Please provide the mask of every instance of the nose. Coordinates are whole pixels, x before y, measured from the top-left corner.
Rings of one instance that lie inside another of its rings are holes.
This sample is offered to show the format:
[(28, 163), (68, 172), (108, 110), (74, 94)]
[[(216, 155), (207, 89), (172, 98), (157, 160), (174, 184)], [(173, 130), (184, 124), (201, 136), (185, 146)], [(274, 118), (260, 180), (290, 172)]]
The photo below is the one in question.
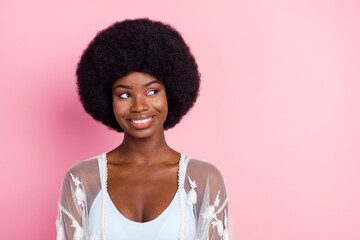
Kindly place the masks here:
[(141, 112), (145, 111), (150, 107), (143, 96), (134, 96), (132, 99), (132, 103), (130, 109), (131, 112)]

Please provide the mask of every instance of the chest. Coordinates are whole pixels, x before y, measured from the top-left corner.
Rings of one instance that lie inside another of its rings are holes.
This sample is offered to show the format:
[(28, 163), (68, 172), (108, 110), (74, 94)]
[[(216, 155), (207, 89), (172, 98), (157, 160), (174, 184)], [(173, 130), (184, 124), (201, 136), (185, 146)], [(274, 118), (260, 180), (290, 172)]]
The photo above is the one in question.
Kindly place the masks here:
[(118, 166), (108, 165), (108, 177), (107, 181), (108, 187), (108, 194), (117, 210), (125, 217), (130, 220), (137, 222), (145, 222), (150, 221), (158, 217), (170, 205), (176, 194), (178, 186), (178, 169), (177, 165), (164, 166), (158, 167), (145, 167), (123, 166)]

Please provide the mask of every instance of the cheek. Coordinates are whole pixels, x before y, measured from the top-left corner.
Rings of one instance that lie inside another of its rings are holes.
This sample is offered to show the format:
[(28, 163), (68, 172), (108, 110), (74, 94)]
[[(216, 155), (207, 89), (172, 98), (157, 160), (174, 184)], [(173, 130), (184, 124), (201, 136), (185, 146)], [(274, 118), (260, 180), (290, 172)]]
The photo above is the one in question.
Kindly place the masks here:
[(165, 95), (164, 97), (163, 95), (162, 99), (155, 102), (153, 102), (153, 106), (157, 111), (163, 115), (165, 115), (165, 119), (168, 112), (168, 103)]
[(168, 104), (167, 103), (163, 105), (163, 112), (165, 116), (166, 119), (168, 112)]
[(112, 106), (114, 115), (117, 120), (119, 121), (124, 114), (124, 111), (125, 107), (121, 104), (117, 103), (119, 102), (114, 101), (113, 102)]

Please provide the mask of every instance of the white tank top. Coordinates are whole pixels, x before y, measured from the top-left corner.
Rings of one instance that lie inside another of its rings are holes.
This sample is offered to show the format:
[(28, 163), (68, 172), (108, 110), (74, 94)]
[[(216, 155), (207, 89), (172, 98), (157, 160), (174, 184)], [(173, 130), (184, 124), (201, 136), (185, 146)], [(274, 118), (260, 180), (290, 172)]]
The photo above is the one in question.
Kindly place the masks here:
[[(113, 203), (108, 193), (105, 193), (106, 202), (105, 225), (106, 240), (142, 240), (146, 239), (157, 240), (174, 240), (179, 238), (181, 217), (180, 200), (180, 189), (178, 189), (169, 206), (155, 219), (142, 223), (133, 221), (128, 219), (120, 213)], [(102, 191), (105, 189), (103, 188), (97, 195), (89, 211), (89, 229), (90, 235), (97, 236), (101, 236), (102, 214)], [(182, 188), (185, 206), (184, 213), (185, 222), (184, 235), (184, 239), (189, 240), (193, 240), (195, 236), (195, 218), (193, 215), (193, 211), (187, 203), (187, 195), (184, 189)], [(182, 173), (184, 179), (190, 157), (185, 157)], [(103, 165), (101, 155), (96, 158), (98, 158), (99, 172), (102, 180)], [(101, 238), (96, 239), (90, 239), (93, 240), (100, 240)]]

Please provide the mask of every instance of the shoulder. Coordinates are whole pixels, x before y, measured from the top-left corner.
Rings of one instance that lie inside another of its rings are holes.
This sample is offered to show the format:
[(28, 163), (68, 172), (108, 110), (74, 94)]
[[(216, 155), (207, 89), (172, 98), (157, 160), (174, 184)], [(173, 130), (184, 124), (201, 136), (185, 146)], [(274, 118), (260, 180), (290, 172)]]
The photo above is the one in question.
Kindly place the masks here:
[(76, 163), (69, 168), (66, 173), (66, 176), (76, 175), (79, 176), (86, 175), (94, 171), (98, 171), (98, 156), (97, 156), (89, 159), (80, 161)]
[(62, 187), (66, 187), (66, 186), (70, 187), (70, 185), (75, 186), (80, 186), (85, 187), (83, 186), (91, 184), (95, 181), (99, 179), (99, 178), (98, 156), (89, 159), (80, 161), (71, 166), (66, 172), (64, 176)]
[(187, 175), (191, 175), (194, 177), (203, 179), (212, 182), (224, 182), (224, 178), (222, 173), (217, 166), (214, 165), (214, 164), (207, 161), (191, 157), (188, 164), (187, 171)]
[(63, 206), (69, 210), (71, 207), (67, 206), (74, 201), (76, 201), (75, 205), (84, 206), (83, 204), (86, 203), (90, 206), (95, 197), (101, 188), (100, 176), (99, 171), (98, 156), (85, 160), (76, 163), (69, 168), (65, 174), (61, 187), (60, 196), (60, 202)]

